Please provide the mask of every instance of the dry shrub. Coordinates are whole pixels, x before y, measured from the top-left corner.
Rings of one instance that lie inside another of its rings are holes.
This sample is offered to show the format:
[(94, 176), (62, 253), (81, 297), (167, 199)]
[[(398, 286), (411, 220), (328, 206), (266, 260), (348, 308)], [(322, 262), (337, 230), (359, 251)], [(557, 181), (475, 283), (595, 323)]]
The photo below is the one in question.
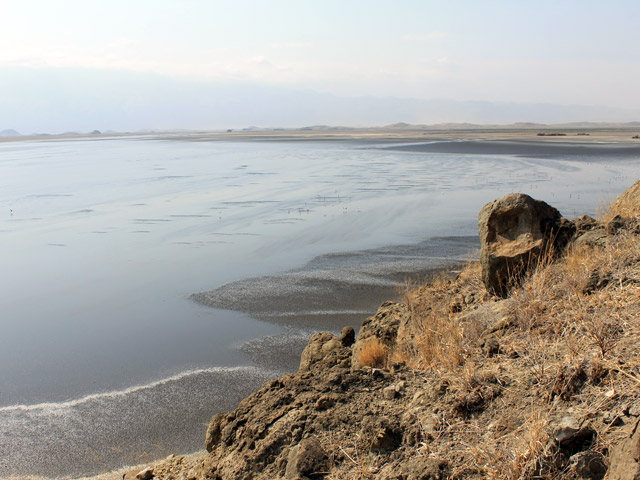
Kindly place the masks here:
[(379, 339), (374, 337), (366, 341), (363, 345), (359, 355), (360, 365), (372, 367), (380, 367), (384, 365), (388, 354), (388, 349)]
[(406, 294), (406, 300), (413, 322), (415, 351), (417, 363), (424, 368), (443, 366), (451, 368), (459, 366), (463, 361), (464, 354), (463, 341), (463, 328), (458, 316), (451, 312), (452, 299), (449, 290), (452, 283), (444, 278), (440, 278)]
[(548, 419), (547, 412), (539, 408), (531, 408), (524, 423), (506, 434), (493, 441), (471, 441), (466, 444), (466, 455), (469, 460), (469, 464), (461, 469), (459, 478), (464, 478), (464, 470), (469, 469), (481, 474), (483, 478), (516, 480), (532, 478), (547, 478), (543, 476), (537, 476), (541, 473), (541, 467), (547, 454), (545, 450), (549, 444), (549, 435), (547, 431)]

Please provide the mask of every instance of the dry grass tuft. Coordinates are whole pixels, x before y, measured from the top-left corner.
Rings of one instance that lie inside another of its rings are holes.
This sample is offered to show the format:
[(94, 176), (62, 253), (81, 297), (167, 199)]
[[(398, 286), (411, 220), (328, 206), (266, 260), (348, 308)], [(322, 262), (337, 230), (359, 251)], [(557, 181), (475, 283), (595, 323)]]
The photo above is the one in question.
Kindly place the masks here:
[[(462, 364), (464, 359), (463, 338), (464, 332), (460, 320), (454, 313), (461, 309), (460, 300), (451, 298), (450, 291), (451, 282), (442, 277), (406, 293), (406, 303), (413, 319), (415, 351), (412, 363), (425, 368), (436, 368), (443, 365), (451, 369)], [(469, 272), (465, 272), (466, 277)]]
[(378, 338), (372, 338), (363, 344), (359, 358), (361, 365), (372, 367), (381, 367), (385, 365), (389, 350)]

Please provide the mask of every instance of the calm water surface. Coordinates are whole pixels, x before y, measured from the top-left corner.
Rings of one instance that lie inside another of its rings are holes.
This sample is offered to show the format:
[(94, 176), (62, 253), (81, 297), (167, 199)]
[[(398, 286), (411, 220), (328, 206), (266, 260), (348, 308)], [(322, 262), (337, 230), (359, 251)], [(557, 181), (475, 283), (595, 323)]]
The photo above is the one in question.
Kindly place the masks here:
[[(190, 300), (191, 293), (222, 288), (233, 281), (247, 295), (266, 292), (284, 278), (288, 286), (312, 274), (328, 279), (374, 278), (377, 270), (411, 272), (411, 265), (437, 266), (464, 255), (477, 241), (477, 213), (484, 203), (507, 193), (521, 191), (553, 204), (567, 217), (595, 212), (603, 200), (611, 200), (640, 176), (637, 159), (590, 155), (524, 155), (401, 151), (363, 142), (201, 142), (141, 137), (85, 140), (0, 142), (0, 326), (0, 475), (29, 474), (63, 476), (93, 473), (162, 456), (169, 452), (201, 449), (205, 422), (212, 413), (228, 409), (266, 379), (289, 369), (306, 338), (336, 311), (331, 305), (313, 311), (313, 321), (299, 323), (286, 304), (271, 317), (205, 307)], [(365, 304), (341, 312), (363, 319), (374, 306)], [(284, 351), (294, 351), (290, 364), (271, 364), (268, 359)]]

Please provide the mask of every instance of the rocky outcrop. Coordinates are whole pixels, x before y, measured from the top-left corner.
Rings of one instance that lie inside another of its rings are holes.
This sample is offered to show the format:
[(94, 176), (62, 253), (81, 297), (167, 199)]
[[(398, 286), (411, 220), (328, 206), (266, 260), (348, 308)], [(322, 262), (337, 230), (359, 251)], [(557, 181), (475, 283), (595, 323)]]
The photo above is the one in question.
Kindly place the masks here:
[(558, 210), (542, 201), (536, 200), (526, 194), (509, 194), (485, 205), (479, 213), (479, 233), (481, 245), (480, 259), (482, 267), (482, 276), (485, 286), (490, 293), (503, 297), (508, 295), (510, 287), (516, 284), (525, 272), (536, 264), (541, 257), (547, 255), (554, 255), (562, 251), (575, 233), (575, 225), (562, 217)]
[[(323, 479), (339, 463), (351, 464), (359, 456), (377, 458), (380, 463), (376, 478), (391, 480), (444, 478), (446, 462), (433, 458), (408, 462), (410, 454), (406, 446), (415, 446), (425, 439), (422, 425), (416, 422), (416, 415), (428, 396), (423, 394), (424, 378), (419, 378), (400, 368), (394, 371), (364, 367), (353, 361), (358, 344), (353, 344), (353, 330), (346, 327), (339, 337), (325, 332), (314, 334), (302, 354), (298, 372), (267, 383), (258, 391), (243, 401), (235, 411), (213, 415), (207, 430), (205, 447), (209, 453), (202, 462), (194, 477), (214, 480), (257, 479)], [(369, 319), (359, 333), (364, 338), (377, 338), (391, 345), (396, 337), (399, 325), (409, 317), (405, 306), (386, 301), (376, 314)], [(355, 452), (343, 451), (338, 446), (355, 445)]]
[(352, 365), (355, 369), (361, 367), (361, 352), (364, 346), (373, 339), (377, 340), (389, 350), (396, 344), (398, 333), (406, 331), (410, 316), (409, 312), (405, 305), (391, 301), (382, 303), (382, 304), (375, 315), (368, 318), (364, 321), (359, 332), (357, 340), (353, 346)]

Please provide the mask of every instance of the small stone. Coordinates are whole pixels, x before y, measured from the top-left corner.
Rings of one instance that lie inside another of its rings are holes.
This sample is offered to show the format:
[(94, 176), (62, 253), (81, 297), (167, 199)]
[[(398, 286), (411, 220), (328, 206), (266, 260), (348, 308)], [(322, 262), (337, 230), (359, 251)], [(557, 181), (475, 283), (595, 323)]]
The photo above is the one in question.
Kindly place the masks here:
[(609, 389), (604, 395), (605, 397), (610, 399), (615, 397), (616, 396), (616, 392), (615, 389)]
[(330, 408), (336, 403), (337, 399), (334, 395), (323, 395), (316, 401), (315, 405), (315, 409), (318, 410), (326, 410)]
[(558, 445), (563, 448), (575, 451), (580, 450), (584, 450), (591, 445), (597, 434), (595, 430), (589, 426), (582, 426), (580, 420), (576, 417), (571, 416), (562, 418), (554, 434), (554, 438)]
[(628, 409), (628, 415), (632, 416), (636, 416), (636, 417), (640, 416), (640, 403), (635, 403), (631, 405), (630, 405)]
[(421, 403), (422, 400), (424, 400), (425, 394), (426, 393), (422, 390), (418, 390), (414, 395), (412, 400), (412, 404)]
[(395, 362), (391, 363), (391, 370), (394, 372), (400, 372), (406, 369), (406, 364), (403, 362)]
[(342, 330), (340, 337), (340, 340), (343, 346), (348, 347), (350, 347), (355, 341), (355, 332), (352, 326), (345, 326)]
[(406, 387), (406, 383), (404, 380), (400, 380), (395, 386), (395, 391), (398, 393), (402, 392), (405, 388)]
[(560, 422), (556, 431), (554, 435), (554, 439), (560, 444), (571, 440), (576, 434), (580, 429), (580, 421), (574, 417), (564, 417)]
[(593, 480), (598, 480), (602, 479), (607, 471), (607, 466), (602, 455), (593, 451), (583, 451), (585, 452), (580, 452), (570, 457), (570, 463), (577, 475), (581, 478)]
[(297, 445), (290, 450), (287, 460), (285, 478), (289, 480), (297, 479), (301, 477), (307, 477), (327, 470), (327, 462), (328, 458), (321, 445), (317, 439), (313, 437), (303, 439), (298, 446)]
[(392, 400), (396, 397), (397, 393), (395, 387), (393, 386), (388, 386), (383, 389), (383, 397), (387, 400)]
[(141, 480), (149, 480), (154, 477), (154, 471), (152, 467), (148, 467), (144, 469), (137, 473), (136, 478), (136, 479)]
[(620, 414), (617, 414), (613, 412), (608, 412), (603, 416), (602, 420), (604, 424), (611, 426), (619, 426), (623, 424), (624, 424), (624, 422)]
[(481, 339), (480, 345), (483, 352), (487, 357), (492, 357), (500, 353), (501, 348), (500, 347), (500, 343), (498, 339), (493, 335), (489, 335)]

